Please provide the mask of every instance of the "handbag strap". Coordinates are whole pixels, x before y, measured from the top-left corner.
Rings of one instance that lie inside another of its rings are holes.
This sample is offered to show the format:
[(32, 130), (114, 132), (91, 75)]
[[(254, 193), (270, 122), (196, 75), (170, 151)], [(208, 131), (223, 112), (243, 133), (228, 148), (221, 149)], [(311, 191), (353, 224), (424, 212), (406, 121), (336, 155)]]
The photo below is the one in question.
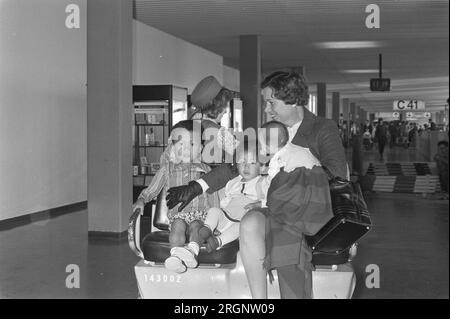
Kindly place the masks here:
[(334, 180), (336, 178), (328, 168), (324, 166), (322, 166), (323, 169), (327, 175), (329, 180)]
[(353, 186), (353, 182), (349, 180), (334, 176), (328, 168), (324, 166), (322, 166), (323, 170), (324, 170), (328, 177), (330, 182), (334, 180), (338, 180), (347, 182), (351, 186), (350, 189), (349, 198), (353, 204), (353, 205), (356, 209), (357, 216), (361, 216), (361, 209), (358, 204), (357, 197), (358, 199), (359, 194), (356, 193)]
[[(338, 180), (350, 182), (350, 180), (351, 179), (347, 178), (336, 177), (327, 167), (323, 166), (322, 167), (323, 169), (327, 175), (330, 182), (331, 181), (336, 179)], [(347, 167), (347, 173), (348, 171), (348, 165)]]

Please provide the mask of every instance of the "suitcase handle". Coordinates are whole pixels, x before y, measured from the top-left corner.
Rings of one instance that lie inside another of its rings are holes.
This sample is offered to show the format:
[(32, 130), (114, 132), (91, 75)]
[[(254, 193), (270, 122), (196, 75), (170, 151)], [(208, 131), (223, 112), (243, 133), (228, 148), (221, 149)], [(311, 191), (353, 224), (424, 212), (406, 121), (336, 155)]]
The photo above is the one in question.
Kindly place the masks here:
[(333, 192), (337, 194), (341, 193), (347, 195), (349, 199), (352, 203), (356, 210), (357, 216), (361, 216), (362, 211), (360, 206), (358, 203), (358, 199), (363, 195), (358, 193), (360, 192), (355, 190), (355, 186), (356, 182), (353, 182), (343, 178), (334, 176), (328, 168), (324, 166), (321, 166), (327, 175), (329, 180), (330, 188), (330, 192)]

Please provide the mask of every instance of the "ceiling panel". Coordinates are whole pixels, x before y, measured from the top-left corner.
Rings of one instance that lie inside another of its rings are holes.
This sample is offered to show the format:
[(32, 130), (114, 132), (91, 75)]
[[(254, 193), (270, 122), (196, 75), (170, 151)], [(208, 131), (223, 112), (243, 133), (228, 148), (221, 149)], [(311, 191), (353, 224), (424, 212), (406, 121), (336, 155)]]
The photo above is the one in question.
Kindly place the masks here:
[[(338, 0), (135, 0), (135, 19), (221, 55), (226, 65), (239, 68), (239, 34), (258, 34), (261, 38), (263, 72), (267, 73), (276, 69), (304, 65), (309, 83), (326, 82), (330, 91), (339, 88), (342, 96), (351, 98), (358, 104), (373, 108), (382, 108), (392, 104), (392, 98), (397, 96), (412, 97), (422, 96), (428, 105), (443, 105), (448, 97), (448, 58), (449, 2), (441, 0), (379, 0), (381, 29), (369, 29), (365, 28), (365, 7), (374, 1)], [(383, 54), (384, 75), (393, 80), (392, 93), (369, 93), (368, 80), (378, 74), (349, 74), (342, 71), (350, 69), (377, 69), (379, 52)], [(381, 41), (383, 46), (379, 48), (363, 49), (319, 49), (314, 44), (325, 41)], [(397, 87), (394, 83), (403, 83), (401, 92)], [(425, 85), (434, 81), (433, 90)]]

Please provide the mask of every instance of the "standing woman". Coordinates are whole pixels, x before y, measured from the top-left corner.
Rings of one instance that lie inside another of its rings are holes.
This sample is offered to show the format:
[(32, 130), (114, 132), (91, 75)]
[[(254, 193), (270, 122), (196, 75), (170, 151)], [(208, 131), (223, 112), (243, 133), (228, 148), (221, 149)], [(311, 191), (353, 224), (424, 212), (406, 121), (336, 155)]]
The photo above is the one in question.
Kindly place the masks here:
[[(234, 147), (236, 147), (232, 134), (225, 128), (220, 125), (223, 116), (226, 112), (228, 104), (233, 97), (233, 93), (229, 90), (221, 85), (217, 79), (213, 76), (208, 76), (201, 80), (196, 86), (192, 92), (191, 97), (191, 104), (199, 111), (194, 114), (192, 119), (198, 120), (201, 124), (202, 138), (202, 144), (207, 145), (210, 143), (217, 143), (211, 147), (204, 147), (201, 158), (202, 162), (208, 164), (217, 164), (222, 162), (222, 154), (223, 150), (229, 154), (233, 154)], [(166, 165), (169, 161), (169, 157), (171, 146), (169, 141), (169, 146), (161, 156), (160, 162), (162, 166)], [(200, 132), (194, 132), (194, 134), (200, 134)]]
[[(202, 156), (203, 161), (207, 163), (222, 163), (222, 150), (232, 155), (235, 146), (233, 136), (226, 128), (221, 126), (221, 121), (227, 110), (227, 106), (233, 97), (233, 93), (229, 90), (221, 85), (214, 76), (208, 76), (199, 82), (194, 89), (191, 95), (191, 102), (199, 111), (202, 128), (205, 132), (203, 141), (206, 146), (209, 143), (217, 143), (217, 150), (221, 150), (220, 154), (209, 154), (204, 153)], [(205, 148), (205, 151), (211, 150), (211, 148)]]
[[(272, 229), (270, 234), (266, 233), (266, 216), (270, 217), (273, 212), (268, 212), (261, 209), (255, 209), (248, 212), (241, 221), (240, 230), (240, 251), (251, 292), (253, 298), (267, 298), (267, 268), (276, 268), (279, 279), (281, 297), (286, 299), (291, 298), (311, 298), (312, 286), (312, 276), (311, 251), (303, 239), (303, 235), (283, 237), (286, 233), (279, 229)], [(309, 96), (307, 84), (303, 76), (294, 72), (275, 72), (264, 79), (261, 85), (262, 93), (265, 105), (265, 111), (271, 119), (279, 121), (287, 126), (291, 143), (306, 148), (336, 177), (347, 178), (347, 166), (344, 148), (340, 140), (338, 129), (334, 121), (318, 117), (305, 108), (308, 102)], [(205, 191), (211, 192), (222, 188), (230, 180), (236, 176), (235, 171), (231, 165), (224, 164), (211, 171), (199, 180), (177, 188), (169, 190), (168, 201), (168, 206), (173, 207), (180, 203), (180, 210), (195, 197)], [(329, 198), (329, 191), (321, 184), (319, 188), (323, 201), (320, 200), (321, 196), (311, 196), (310, 202), (301, 209), (300, 214), (307, 217), (306, 221), (311, 221), (317, 225), (324, 225), (332, 215), (331, 207), (326, 208)], [(270, 244), (266, 250), (266, 235), (270, 235)], [(316, 211), (318, 219), (314, 220)], [(282, 236), (276, 238), (275, 233)], [(286, 239), (285, 243), (281, 242)]]

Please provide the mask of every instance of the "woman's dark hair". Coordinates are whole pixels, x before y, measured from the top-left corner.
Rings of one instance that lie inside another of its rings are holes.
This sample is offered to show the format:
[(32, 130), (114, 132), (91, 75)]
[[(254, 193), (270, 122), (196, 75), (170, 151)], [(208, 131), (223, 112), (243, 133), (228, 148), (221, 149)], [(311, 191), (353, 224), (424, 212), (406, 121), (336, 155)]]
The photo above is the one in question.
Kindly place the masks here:
[(290, 72), (278, 71), (269, 75), (262, 81), (261, 86), (262, 89), (268, 87), (272, 88), (274, 97), (283, 101), (287, 104), (293, 105), (295, 104), (299, 106), (307, 106), (309, 99), (309, 93), (307, 84), (304, 76), (296, 72)]
[(214, 99), (208, 104), (201, 109), (202, 113), (208, 117), (212, 119), (216, 119), (220, 113), (224, 112), (223, 111), (227, 106), (230, 101), (233, 97), (233, 93), (229, 90), (225, 88), (222, 88)]

